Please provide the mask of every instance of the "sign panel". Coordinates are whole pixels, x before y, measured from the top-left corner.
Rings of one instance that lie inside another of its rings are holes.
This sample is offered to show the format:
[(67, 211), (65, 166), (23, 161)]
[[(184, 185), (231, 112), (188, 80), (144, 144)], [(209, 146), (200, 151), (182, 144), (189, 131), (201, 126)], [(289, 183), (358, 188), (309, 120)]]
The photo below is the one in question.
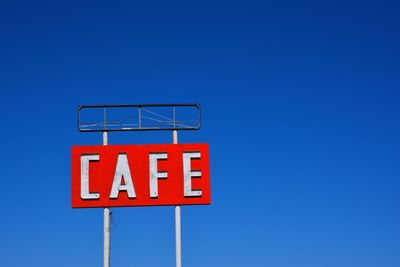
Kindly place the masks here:
[(98, 146), (72, 146), (72, 208), (140, 206), (210, 204), (210, 182), (208, 144), (159, 144), (157, 145), (120, 145)]

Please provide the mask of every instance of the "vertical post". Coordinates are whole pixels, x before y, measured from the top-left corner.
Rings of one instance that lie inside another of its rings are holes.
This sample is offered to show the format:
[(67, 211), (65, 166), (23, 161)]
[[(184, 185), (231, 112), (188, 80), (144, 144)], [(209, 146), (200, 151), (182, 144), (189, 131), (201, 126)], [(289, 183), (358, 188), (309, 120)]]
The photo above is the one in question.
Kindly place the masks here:
[[(173, 107), (173, 127), (175, 128), (176, 126), (176, 109), (177, 108)], [(174, 131), (174, 132), (176, 135), (176, 136), (172, 137), (175, 138), (176, 138), (176, 143), (177, 143), (177, 133), (175, 129)]]
[[(104, 217), (103, 223), (104, 223), (103, 233), (104, 237), (103, 264), (104, 267), (110, 267), (110, 232), (111, 234), (110, 218), (111, 214), (110, 209), (111, 208), (105, 207), (103, 211)], [(103, 145), (108, 145), (108, 135), (107, 131), (103, 131)]]
[[(179, 205), (175, 206), (175, 231), (176, 251), (176, 267), (181, 267), (182, 265), (182, 259), (181, 240), (181, 208)], [(177, 144), (178, 143), (178, 139), (177, 130), (173, 130), (173, 144)], [(175, 123), (175, 115), (174, 117), (174, 125)]]
[(141, 107), (139, 107), (138, 110), (138, 125), (140, 129), (141, 127), (141, 116), (142, 118), (141, 113)]

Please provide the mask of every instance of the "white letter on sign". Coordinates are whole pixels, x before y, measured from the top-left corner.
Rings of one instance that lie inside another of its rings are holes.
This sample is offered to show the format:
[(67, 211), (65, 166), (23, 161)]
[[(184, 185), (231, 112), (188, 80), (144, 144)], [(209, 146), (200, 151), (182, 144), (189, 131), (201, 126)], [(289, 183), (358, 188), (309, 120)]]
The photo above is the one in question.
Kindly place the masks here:
[[(127, 156), (126, 154), (119, 154), (118, 156), (116, 168), (110, 196), (111, 199), (117, 199), (118, 197), (119, 191), (127, 191), (128, 197), (131, 198), (136, 198), (136, 195), (133, 184), (129, 167)], [(123, 177), (125, 182), (126, 183), (122, 184), (121, 185), (122, 179)]]
[(80, 195), (82, 199), (98, 199), (99, 197), (99, 193), (90, 193), (89, 190), (89, 162), (92, 161), (98, 161), (99, 159), (99, 155), (97, 154), (94, 154), (90, 155), (81, 155), (81, 190)]
[(149, 155), (149, 159), (150, 165), (149, 163), (150, 171), (150, 197), (153, 198), (158, 197), (158, 178), (167, 178), (167, 172), (158, 172), (157, 167), (157, 163), (158, 159), (167, 159), (167, 153), (150, 153)]
[(201, 177), (201, 171), (192, 171), (191, 168), (191, 159), (200, 159), (200, 152), (184, 152), (183, 155), (183, 161), (184, 181), (184, 196), (201, 196), (203, 191), (199, 190), (192, 190), (191, 179), (192, 178), (196, 178)]

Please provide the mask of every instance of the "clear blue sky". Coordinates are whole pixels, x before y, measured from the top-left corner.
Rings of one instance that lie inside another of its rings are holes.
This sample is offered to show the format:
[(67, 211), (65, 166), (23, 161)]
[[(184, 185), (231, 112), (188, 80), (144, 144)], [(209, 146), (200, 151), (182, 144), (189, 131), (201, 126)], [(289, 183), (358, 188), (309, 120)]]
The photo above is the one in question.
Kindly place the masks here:
[[(200, 131), (180, 133), (180, 142), (209, 142), (211, 157), (212, 205), (182, 207), (183, 265), (193, 267), (376, 267), (400, 267), (400, 105), (400, 5), (394, 1), (226, 1), (159, 1), (92, 1), (0, 1), (0, 29), (1, 169), (0, 266), (15, 267), (102, 266), (102, 209), (72, 210), (70, 206), (70, 149), (72, 145), (101, 144), (101, 134), (80, 134), (76, 128), (76, 108), (78, 104), (159, 103), (193, 102), (202, 104), (203, 127)], [(111, 266), (174, 267), (174, 216), (172, 207), (114, 208)], [(110, 134), (110, 144), (171, 143), (170, 132)]]

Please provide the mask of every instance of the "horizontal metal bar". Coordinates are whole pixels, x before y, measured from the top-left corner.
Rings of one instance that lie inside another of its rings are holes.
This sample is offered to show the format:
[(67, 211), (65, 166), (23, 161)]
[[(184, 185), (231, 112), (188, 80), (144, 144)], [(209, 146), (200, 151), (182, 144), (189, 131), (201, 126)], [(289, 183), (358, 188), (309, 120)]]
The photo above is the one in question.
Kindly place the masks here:
[(108, 104), (100, 105), (79, 105), (78, 107), (78, 111), (83, 108), (113, 108), (134, 107), (138, 108), (143, 107), (198, 107), (196, 108), (200, 109), (200, 104), (188, 104), (184, 103), (186, 104), (117, 104), (113, 105)]
[(163, 131), (180, 130), (199, 130), (200, 128), (201, 127), (183, 128), (177, 128), (179, 127), (173, 128), (159, 128), (151, 127), (147, 128), (143, 127), (144, 128), (129, 128), (111, 129), (99, 130), (95, 129), (79, 129), (80, 132), (105, 132), (103, 131), (112, 132), (131, 131)]

